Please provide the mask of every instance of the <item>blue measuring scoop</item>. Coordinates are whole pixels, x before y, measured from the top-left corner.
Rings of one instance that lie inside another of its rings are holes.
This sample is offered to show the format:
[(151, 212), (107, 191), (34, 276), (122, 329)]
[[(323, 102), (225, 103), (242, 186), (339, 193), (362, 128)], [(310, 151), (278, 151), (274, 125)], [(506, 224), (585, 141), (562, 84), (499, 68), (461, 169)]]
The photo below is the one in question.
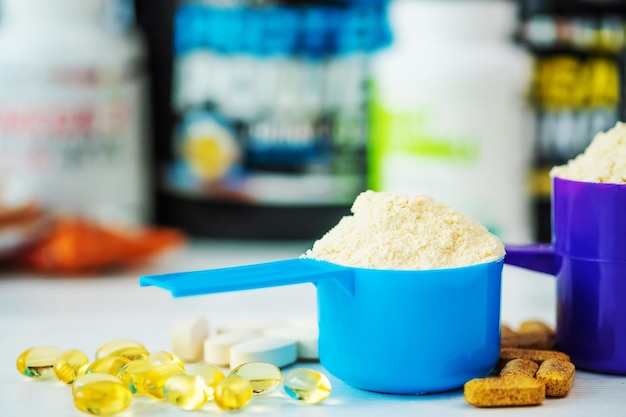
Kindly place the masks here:
[(462, 387), (470, 379), (487, 375), (497, 363), (500, 350), (500, 297), (503, 260), (459, 268), (428, 270), (386, 270), (348, 267), (314, 259), (299, 258), (273, 262), (226, 268), (140, 277), (140, 285), (162, 287), (177, 297), (313, 282), (317, 291), (320, 361), (327, 371), (351, 386), (375, 392), (398, 394), (416, 394), (440, 392)]

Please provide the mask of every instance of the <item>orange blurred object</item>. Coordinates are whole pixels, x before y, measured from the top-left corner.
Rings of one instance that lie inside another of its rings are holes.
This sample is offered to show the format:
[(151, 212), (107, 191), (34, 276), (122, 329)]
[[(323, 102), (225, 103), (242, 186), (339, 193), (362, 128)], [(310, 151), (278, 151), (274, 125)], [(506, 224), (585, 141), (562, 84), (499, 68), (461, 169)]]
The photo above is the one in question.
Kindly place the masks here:
[(126, 266), (144, 260), (165, 250), (181, 245), (185, 240), (183, 233), (173, 229), (150, 227), (121, 229), (102, 225), (96, 222), (79, 218), (62, 217), (55, 220), (47, 234), (16, 257), (17, 266), (38, 272), (57, 274), (61, 273), (72, 274), (94, 273), (107, 269)]

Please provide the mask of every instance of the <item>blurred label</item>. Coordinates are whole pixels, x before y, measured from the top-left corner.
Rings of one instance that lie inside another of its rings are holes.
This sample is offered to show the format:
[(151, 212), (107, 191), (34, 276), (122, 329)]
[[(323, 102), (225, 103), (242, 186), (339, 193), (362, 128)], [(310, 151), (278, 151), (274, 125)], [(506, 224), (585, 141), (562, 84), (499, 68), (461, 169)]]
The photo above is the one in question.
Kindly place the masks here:
[(144, 129), (141, 111), (144, 89), (143, 80), (116, 73), (99, 73), (94, 70), (57, 69), (41, 74), (39, 79), (29, 78), (17, 83), (17, 74), (10, 83), (6, 78), (1, 81), (3, 93), (0, 97), (0, 182), (3, 192), (34, 200), (43, 205), (56, 210), (91, 216), (96, 218), (135, 223), (145, 222), (145, 168), (142, 142)]
[[(456, 93), (453, 98), (442, 89), (437, 92), (416, 97), (408, 104), (394, 102), (383, 92), (373, 95), (371, 119), (370, 172), (370, 184), (373, 189), (401, 193), (416, 193), (425, 194), (454, 207), (458, 207), (477, 220), (492, 232), (509, 241), (527, 241), (524, 180), (527, 160), (524, 144), (526, 138), (523, 129), (519, 129), (528, 119), (521, 107), (504, 108), (500, 103), (507, 102), (496, 94), (477, 95)], [(493, 205), (495, 197), (499, 204)]]
[(551, 167), (565, 163), (584, 151), (598, 132), (605, 131), (614, 126), (619, 116), (621, 82), (617, 60), (613, 58), (594, 56), (582, 57), (566, 53), (536, 58), (534, 91), (532, 95), (537, 121), (534, 162), (535, 172), (532, 191), (534, 195), (547, 198), (550, 194), (550, 179), (548, 172)]
[(327, 61), (292, 58), (259, 58), (239, 56), (222, 56), (205, 51), (178, 57), (174, 97), (179, 118), (175, 140), (174, 159), (166, 174), (167, 187), (175, 191), (216, 199), (281, 204), (349, 204), (365, 186), (365, 149), (367, 137), (367, 122), (365, 114), (365, 62), (361, 56), (336, 58)]
[(192, 1), (180, 3), (174, 18), (174, 76), (172, 102), (177, 121), (172, 158), (167, 161), (163, 181), (169, 192), (194, 196), (204, 201), (229, 200), (281, 205), (350, 205), (356, 196), (366, 188), (366, 147), (368, 132), (366, 88), (370, 53), (391, 42), (386, 17), (386, 1), (378, 1), (340, 5), (335, 2), (317, 2), (297, 4), (265, 2), (214, 2)]

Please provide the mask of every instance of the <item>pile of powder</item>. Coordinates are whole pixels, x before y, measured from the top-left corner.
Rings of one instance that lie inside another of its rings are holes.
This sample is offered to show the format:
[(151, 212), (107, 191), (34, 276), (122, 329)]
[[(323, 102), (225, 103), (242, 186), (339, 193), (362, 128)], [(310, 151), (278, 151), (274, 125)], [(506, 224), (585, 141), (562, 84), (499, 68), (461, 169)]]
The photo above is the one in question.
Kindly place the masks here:
[(450, 207), (424, 195), (409, 196), (383, 192), (365, 191), (356, 198), (351, 209), (353, 215), (344, 217), (306, 252), (303, 257), (326, 261), (346, 266), (380, 269), (411, 270), (439, 269), (466, 266), (493, 261), (502, 258), (505, 253), (504, 244), (481, 224), (462, 213), (457, 212)]
[(596, 135), (591, 143), (584, 152), (568, 162), (567, 165), (557, 166), (552, 169), (550, 175), (561, 178), (576, 181), (601, 183), (626, 184), (626, 124), (619, 122), (614, 127), (606, 132), (601, 132)]

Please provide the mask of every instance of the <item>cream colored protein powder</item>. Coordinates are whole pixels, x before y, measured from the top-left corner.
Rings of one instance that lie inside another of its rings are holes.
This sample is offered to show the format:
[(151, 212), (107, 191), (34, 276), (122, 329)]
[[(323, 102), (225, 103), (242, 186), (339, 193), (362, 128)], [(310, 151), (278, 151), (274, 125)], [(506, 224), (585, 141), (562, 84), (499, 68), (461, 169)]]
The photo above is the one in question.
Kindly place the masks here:
[(603, 183), (626, 184), (626, 123), (618, 122), (614, 127), (606, 132), (601, 132), (596, 135), (591, 143), (584, 152), (568, 162), (567, 165), (557, 166), (552, 169), (550, 175), (561, 178), (576, 181)]
[(383, 192), (366, 191), (358, 196), (351, 207), (353, 215), (343, 217), (340, 222), (315, 243), (303, 256), (347, 266), (381, 269), (409, 270), (439, 269), (466, 266), (493, 261), (502, 258), (505, 253), (504, 244), (481, 224), (462, 213), (457, 212), (450, 207), (424, 195), (409, 196)]

